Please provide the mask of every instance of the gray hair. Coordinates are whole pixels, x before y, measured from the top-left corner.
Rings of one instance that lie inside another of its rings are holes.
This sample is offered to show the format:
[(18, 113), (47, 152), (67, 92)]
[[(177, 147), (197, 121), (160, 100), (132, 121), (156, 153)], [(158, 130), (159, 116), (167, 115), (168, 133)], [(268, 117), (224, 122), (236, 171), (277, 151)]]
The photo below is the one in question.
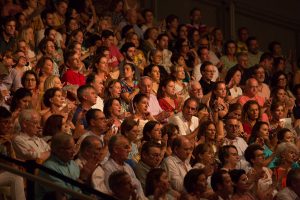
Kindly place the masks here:
[(23, 109), (19, 115), (19, 119), (18, 117), (19, 123), (22, 129), (22, 127), (24, 122), (27, 121), (31, 121), (32, 119), (33, 114), (37, 114), (39, 117), (40, 115), (36, 110), (32, 109), (24, 109), (24, 111)]
[(281, 157), (283, 153), (289, 150), (294, 150), (298, 155), (299, 151), (296, 145), (292, 143), (288, 142), (283, 142), (279, 144), (277, 148), (276, 153), (279, 157)]
[(199, 84), (201, 87), (202, 88), (201, 84), (197, 81), (195, 80), (191, 81), (190, 81), (188, 85), (188, 91), (191, 91), (192, 90), (192, 86), (196, 84)]

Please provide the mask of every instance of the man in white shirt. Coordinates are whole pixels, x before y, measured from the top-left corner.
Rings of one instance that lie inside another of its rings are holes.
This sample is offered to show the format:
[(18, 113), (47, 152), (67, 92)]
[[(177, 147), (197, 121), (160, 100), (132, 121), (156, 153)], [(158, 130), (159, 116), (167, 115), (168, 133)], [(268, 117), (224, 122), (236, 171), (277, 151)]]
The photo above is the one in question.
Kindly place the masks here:
[(140, 81), (139, 84), (140, 93), (145, 94), (149, 99), (149, 103), (148, 110), (154, 118), (158, 121), (162, 122), (167, 119), (170, 115), (168, 112), (163, 111), (158, 102), (157, 98), (152, 92), (153, 83), (151, 78), (147, 76), (143, 76)]
[(98, 137), (93, 135), (89, 135), (91, 136), (88, 136), (82, 141), (78, 158), (75, 162), (76, 162), (81, 169), (91, 160), (98, 161), (99, 164), (97, 165), (96, 169), (92, 172), (90, 183), (93, 188), (99, 191), (104, 193), (108, 193), (108, 191), (104, 181), (105, 180), (104, 178), (105, 176), (103, 168), (99, 165), (102, 160), (103, 156), (101, 156), (101, 151), (103, 147), (102, 143)]
[(93, 86), (97, 94), (97, 97), (96, 104), (92, 106), (92, 108), (99, 109), (102, 111), (103, 111), (104, 103), (102, 96), (103, 96), (104, 88), (104, 80), (102, 80), (101, 76), (99, 76), (94, 73), (92, 73), (86, 77), (86, 84), (89, 85)]
[(19, 135), (16, 136), (13, 142), (13, 146), (16, 153), (17, 158), (24, 160), (35, 160), (37, 159), (45, 161), (50, 155), (50, 147), (42, 138), (38, 137), (41, 133), (40, 134), (41, 129), (40, 125), (41, 121), (41, 118), (38, 112), (33, 109), (26, 109), (22, 111), (21, 112), (19, 116), (19, 122), (21, 127), (21, 131)]
[(103, 167), (105, 174), (105, 179), (106, 187), (110, 189), (108, 179), (109, 181), (109, 176), (114, 172), (119, 170), (124, 171), (130, 176), (132, 181), (133, 185), (136, 185), (137, 193), (138, 196), (142, 199), (146, 199), (140, 181), (137, 179), (133, 170), (125, 161), (128, 159), (128, 155), (131, 150), (131, 146), (129, 143), (128, 139), (126, 138), (122, 135), (114, 135), (109, 141), (108, 147), (109, 149), (110, 157), (108, 161), (103, 165)]
[(190, 169), (192, 169), (190, 164), (189, 163), (189, 158), (191, 153), (193, 149), (192, 143), (185, 137), (184, 136), (180, 136), (176, 138), (175, 138), (172, 144), (172, 149), (173, 155), (170, 156), (165, 159), (163, 164), (163, 168), (165, 168), (169, 176), (169, 178), (171, 185), (173, 189), (179, 192), (183, 192), (183, 181), (186, 174)]
[(199, 120), (198, 118), (194, 116), (196, 114), (198, 106), (198, 102), (197, 100), (193, 98), (188, 98), (184, 103), (182, 111), (173, 116), (169, 118), (169, 123), (171, 123), (177, 125), (179, 128), (179, 133), (180, 135), (184, 135), (189, 138), (189, 139), (194, 140), (198, 132)]

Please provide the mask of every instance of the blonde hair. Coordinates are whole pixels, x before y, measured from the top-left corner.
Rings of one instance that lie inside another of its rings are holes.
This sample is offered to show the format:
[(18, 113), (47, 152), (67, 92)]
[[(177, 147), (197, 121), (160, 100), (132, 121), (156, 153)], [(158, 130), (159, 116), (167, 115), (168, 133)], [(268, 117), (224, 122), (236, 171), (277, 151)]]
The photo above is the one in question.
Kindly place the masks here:
[(59, 80), (59, 77), (55, 75), (50, 75), (49, 78), (48, 76), (44, 82), (44, 91), (49, 90), (47, 89), (53, 88), (55, 83), (54, 82), (55, 78), (58, 78)]

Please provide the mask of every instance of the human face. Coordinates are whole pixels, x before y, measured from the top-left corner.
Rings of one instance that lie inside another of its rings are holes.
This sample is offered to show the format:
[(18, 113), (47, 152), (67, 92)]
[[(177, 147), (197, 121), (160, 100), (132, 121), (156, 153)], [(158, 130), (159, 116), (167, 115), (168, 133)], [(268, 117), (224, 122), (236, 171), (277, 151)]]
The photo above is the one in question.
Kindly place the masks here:
[(76, 37), (73, 39), (81, 44), (83, 43), (83, 34), (81, 31), (79, 32), (74, 36)]
[(18, 19), (18, 23), (19, 23), (21, 27), (25, 26), (27, 22), (26, 16), (22, 14), (23, 15), (20, 15)]
[(190, 121), (193, 115), (194, 116), (196, 114), (197, 110), (197, 102), (196, 102), (192, 100), (190, 100), (183, 108), (182, 112), (184, 117), (187, 121)]
[(129, 78), (133, 79), (134, 73), (134, 72), (131, 67), (130, 65), (126, 64), (125, 63), (124, 70), (124, 78), (129, 79)]
[(235, 55), (236, 51), (236, 47), (235, 43), (229, 43), (227, 46), (227, 51), (228, 55)]
[(23, 131), (26, 133), (30, 136), (31, 136), (31, 137), (39, 134), (41, 130), (41, 118), (39, 114), (37, 113), (32, 113), (31, 119), (29, 120), (25, 120), (23, 123)]
[(58, 107), (61, 107), (62, 106), (64, 102), (64, 98), (61, 91), (59, 90), (60, 91), (56, 91), (54, 95), (50, 100), (50, 102), (54, 105)]
[(210, 60), (209, 51), (208, 49), (202, 49), (200, 53), (200, 58), (202, 62), (207, 61), (209, 61)]
[(109, 72), (107, 71), (109, 71), (108, 66), (108, 59), (106, 57), (102, 57), (102, 59), (101, 57), (97, 65), (96, 66), (99, 71)]
[(295, 149), (291, 148), (290, 148), (283, 153), (284, 155), (285, 160), (290, 163), (293, 163), (297, 161), (298, 155), (297, 151)]
[(75, 151), (75, 143), (73, 139), (68, 140), (70, 141), (65, 142), (65, 144), (63, 144), (59, 147), (57, 147), (59, 148), (53, 151), (55, 151), (57, 155), (56, 156), (62, 161), (66, 163), (72, 160), (73, 160)]
[(200, 100), (201, 99), (203, 98), (203, 91), (201, 86), (199, 82), (194, 83), (196, 84), (191, 85), (190, 96)]
[(253, 153), (255, 154), (255, 158), (250, 161), (254, 164), (253, 165), (263, 166), (265, 158), (264, 160), (264, 154), (262, 150), (257, 150)]
[(196, 185), (200, 193), (202, 193), (206, 191), (207, 189), (207, 184), (208, 186), (207, 181), (207, 176), (206, 178), (205, 174), (200, 174), (198, 177), (198, 179), (196, 183)]
[(27, 96), (19, 100), (18, 105), (18, 106), (21, 110), (26, 109), (27, 109), (31, 106), (32, 102), (32, 98), (31, 96)]
[(181, 53), (186, 54), (190, 51), (188, 50), (190, 50), (188, 41), (187, 40), (183, 42), (182, 45), (180, 52), (181, 50)]
[(161, 129), (161, 127), (162, 129), (161, 124), (156, 124), (152, 130), (149, 134), (150, 138), (153, 140), (158, 142), (159, 141), (162, 139)]
[(136, 111), (142, 114), (144, 114), (148, 113), (149, 101), (147, 98), (142, 98), (142, 100), (136, 104)]
[(179, 31), (179, 37), (182, 38), (187, 38), (188, 32), (188, 31), (186, 26), (182, 26)]
[(117, 191), (114, 191), (114, 193), (117, 193), (116, 196), (121, 198), (117, 198), (119, 199), (130, 199), (131, 195), (133, 192), (135, 188), (132, 182), (132, 178), (128, 175), (126, 175), (121, 177), (121, 184), (119, 184), (123, 187), (119, 187)]
[(162, 157), (161, 153), (161, 149), (157, 147), (151, 147), (148, 152), (143, 153), (142, 158), (143, 162), (144, 162), (149, 166), (152, 168), (158, 167), (161, 161)]
[(175, 76), (177, 80), (183, 80), (185, 78), (185, 74), (184, 67), (178, 66), (177, 69)]
[(160, 183), (158, 187), (164, 191), (167, 192), (169, 190), (170, 186), (170, 184), (167, 173), (165, 172), (163, 172), (160, 178)]
[(199, 157), (201, 161), (201, 163), (208, 164), (213, 162), (214, 154), (212, 150), (209, 150), (203, 153), (204, 154), (199, 154)]
[(154, 66), (151, 71), (150, 77), (151, 75), (151, 77), (155, 82), (159, 83), (160, 79), (160, 71), (158, 66)]
[(216, 29), (215, 36), (215, 40), (218, 41), (223, 41), (223, 34), (221, 30), (219, 28), (217, 31)]
[(265, 71), (263, 67), (261, 67), (257, 69), (255, 75), (254, 73), (254, 77), (258, 80), (259, 83), (263, 83), (265, 79)]
[(47, 59), (44, 64), (43, 68), (42, 69), (42, 73), (48, 76), (52, 75), (53, 73), (53, 62), (51, 60)]
[(226, 174), (221, 175), (223, 176), (223, 192), (228, 194), (228, 195), (233, 193), (233, 184), (230, 176), (227, 172)]
[(139, 129), (137, 125), (136, 125), (129, 131), (125, 132), (125, 134), (127, 138), (130, 142), (132, 142), (136, 141), (137, 137), (139, 133)]
[(153, 21), (153, 13), (148, 11), (148, 12), (145, 13), (145, 19), (146, 23), (152, 23)]
[(57, 34), (56, 30), (52, 29), (51, 29), (49, 33), (49, 38), (50, 38), (55, 41), (56, 40), (56, 36)]
[(178, 158), (182, 161), (184, 161), (189, 158), (190, 155), (193, 149), (193, 147), (191, 143), (188, 139), (184, 138), (182, 140), (181, 146), (174, 149), (174, 152)]
[(277, 107), (273, 112), (273, 117), (277, 120), (282, 119), (284, 116), (284, 107), (280, 105), (280, 106)]
[(269, 140), (269, 126), (266, 124), (262, 124), (260, 128), (259, 129), (259, 137), (263, 138), (265, 140)]
[(95, 119), (94, 117), (93, 122), (94, 122), (92, 126), (96, 127), (96, 129), (97, 127), (100, 133), (101, 133), (107, 130), (108, 126), (108, 121), (107, 121), (105, 116), (103, 112), (101, 111), (96, 111), (95, 115)]
[(284, 134), (283, 142), (295, 143), (294, 142), (294, 134), (292, 132), (288, 131)]
[(238, 59), (238, 64), (244, 69), (245, 69), (249, 66), (248, 65), (249, 60), (247, 55), (243, 55), (245, 56), (240, 56)]
[(212, 65), (208, 65), (208, 67), (207, 65), (202, 73), (203, 78), (206, 80), (211, 81), (213, 78), (215, 71), (214, 66)]
[(130, 41), (131, 42), (135, 45), (136, 48), (139, 47), (139, 39), (137, 35), (135, 34), (133, 35), (132, 36), (132, 37)]
[(109, 89), (109, 91), (112, 97), (119, 98), (121, 93), (121, 86), (120, 82), (115, 82)]
[(16, 63), (20, 66), (25, 66), (27, 62), (27, 60), (25, 54), (22, 52), (18, 52), (17, 55), (19, 58), (18, 63)]
[(46, 45), (45, 52), (51, 55), (55, 52), (55, 45), (52, 41), (48, 41)]
[(74, 19), (70, 20), (69, 25), (70, 32), (71, 31), (73, 31), (78, 29), (79, 27), (77, 20)]
[(249, 43), (248, 49), (251, 53), (256, 54), (258, 53), (259, 47), (257, 40), (251, 40)]
[(0, 119), (0, 127), (1, 127), (0, 131), (0, 135), (9, 135), (13, 133), (13, 122), (11, 117), (4, 119)]
[(240, 128), (239, 123), (237, 119), (230, 119), (226, 122), (225, 126), (227, 134), (227, 137), (230, 139), (235, 139), (239, 134), (239, 130)]
[(167, 87), (163, 87), (163, 90), (165, 94), (165, 96), (172, 97), (174, 97), (175, 93), (175, 83), (173, 81), (169, 81), (166, 86)]
[(287, 84), (287, 80), (285, 76), (284, 75), (280, 75), (277, 80), (278, 80), (277, 85), (277, 86), (281, 88), (285, 88)]
[(25, 41), (19, 41), (18, 44), (18, 48), (24, 52), (27, 52), (28, 51), (28, 47)]
[(238, 109), (232, 112), (232, 116), (233, 116), (239, 120), (241, 119), (241, 115), (242, 111), (241, 109)]
[(70, 68), (74, 70), (79, 70), (80, 66), (80, 61), (81, 63), (80, 59), (80, 55), (77, 53), (75, 53), (72, 57), (68, 59), (68, 63)]
[(215, 94), (217, 97), (224, 98), (226, 97), (226, 85), (223, 83), (219, 83), (215, 92)]
[(87, 89), (84, 96), (86, 101), (90, 104), (93, 105), (95, 105), (97, 100), (97, 96), (96, 92), (94, 88), (90, 88), (88, 89)]
[(158, 36), (158, 30), (156, 28), (152, 28), (149, 34), (149, 39), (150, 37), (153, 41), (157, 41), (156, 40)]
[(193, 41), (198, 42), (200, 39), (200, 35), (199, 31), (194, 31), (192, 38), (193, 36), (192, 40), (193, 38)]
[(152, 60), (153, 64), (158, 65), (160, 62), (161, 64), (162, 58), (162, 52), (160, 51), (158, 49), (152, 57)]
[(10, 37), (14, 36), (15, 35), (15, 31), (16, 23), (15, 21), (9, 21), (5, 26), (4, 32), (6, 32), (4, 33)]
[(124, 137), (120, 137), (118, 140), (116, 146), (115, 144), (114, 152), (118, 158), (119, 159), (124, 161), (128, 159), (128, 156), (131, 150), (131, 145), (129, 143), (128, 139)]
[(135, 47), (132, 47), (128, 48), (128, 49), (126, 53), (126, 57), (129, 61), (133, 61), (134, 60), (135, 52)]
[(237, 166), (236, 165), (239, 161), (240, 160), (237, 150), (234, 148), (229, 148), (228, 150), (228, 154), (229, 154), (227, 159), (227, 163), (229, 163), (233, 166)]
[(206, 136), (205, 134), (206, 139), (210, 140), (214, 140), (213, 141), (216, 139), (216, 128), (214, 124), (209, 124), (211, 125), (208, 125), (206, 132)]
[(245, 192), (249, 191), (251, 185), (249, 183), (248, 178), (246, 174), (242, 174), (244, 175), (241, 175), (238, 181), (236, 186), (238, 191), (242, 191)]
[(233, 76), (232, 78), (235, 84), (238, 85), (239, 85), (239, 84), (241, 80), (241, 72), (240, 71), (236, 71), (236, 72)]
[(279, 102), (285, 102), (286, 97), (286, 93), (284, 89), (279, 89), (276, 95), (277, 98)]
[(82, 45), (78, 43), (77, 43), (74, 48), (75, 51), (80, 55), (81, 55)]
[(56, 10), (59, 15), (64, 16), (66, 14), (68, 6), (65, 2), (63, 2), (59, 3), (56, 7)]
[(95, 88), (97, 95), (98, 95), (102, 94), (104, 87), (103, 81), (101, 77), (96, 75), (95, 78), (94, 82), (91, 83), (91, 85)]
[(179, 66), (184, 67), (186, 64), (183, 56), (179, 56), (178, 61), (179, 62), (177, 62)]
[(246, 42), (246, 41), (248, 38), (249, 34), (247, 29), (242, 29), (239, 34), (239, 37), (240, 41)]
[(32, 74), (27, 74), (26, 79), (25, 77), (25, 82), (24, 87), (30, 90), (32, 90), (36, 89), (37, 85), (36, 79), (34, 75)]
[(61, 89), (62, 88), (62, 84), (59, 78), (57, 77), (55, 77), (53, 81), (54, 82), (54, 86), (52, 87), (56, 87)]
[(118, 100), (114, 100), (112, 103), (111, 109), (110, 110), (110, 114), (111, 112), (112, 116), (119, 117), (121, 114), (121, 105), (119, 101)]
[(140, 92), (143, 94), (147, 95), (148, 99), (149, 98), (152, 90), (153, 85), (152, 80), (151, 80), (148, 78), (144, 78), (140, 84), (139, 87), (140, 85)]
[(54, 18), (52, 13), (48, 13), (45, 20), (46, 20), (46, 24), (51, 27), (55, 26), (54, 25)]
[(161, 50), (169, 48), (168, 47), (169, 38), (167, 36), (163, 36), (158, 42), (158, 46)]
[(247, 86), (248, 92), (248, 96), (251, 97), (255, 97), (253, 96), (257, 95), (258, 91), (258, 83), (256, 79), (250, 79)]
[(256, 104), (252, 104), (252, 106), (251, 104), (247, 113), (250, 120), (257, 120), (259, 117), (259, 106)]
[(103, 40), (103, 44), (108, 47), (111, 47), (114, 43), (114, 37), (113, 36), (109, 36), (109, 37)]

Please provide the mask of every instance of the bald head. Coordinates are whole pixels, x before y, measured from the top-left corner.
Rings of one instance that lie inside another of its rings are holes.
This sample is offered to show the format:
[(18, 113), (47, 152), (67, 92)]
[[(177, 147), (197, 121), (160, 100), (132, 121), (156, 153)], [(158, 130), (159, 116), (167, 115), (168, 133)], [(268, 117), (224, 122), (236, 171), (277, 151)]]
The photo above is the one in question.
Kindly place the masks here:
[(189, 93), (190, 97), (196, 98), (198, 100), (202, 99), (203, 95), (202, 87), (201, 86), (199, 82), (197, 81), (191, 81), (189, 84)]
[(247, 80), (246, 83), (246, 92), (249, 97), (253, 97), (257, 95), (258, 91), (258, 82), (255, 78), (251, 78)]

